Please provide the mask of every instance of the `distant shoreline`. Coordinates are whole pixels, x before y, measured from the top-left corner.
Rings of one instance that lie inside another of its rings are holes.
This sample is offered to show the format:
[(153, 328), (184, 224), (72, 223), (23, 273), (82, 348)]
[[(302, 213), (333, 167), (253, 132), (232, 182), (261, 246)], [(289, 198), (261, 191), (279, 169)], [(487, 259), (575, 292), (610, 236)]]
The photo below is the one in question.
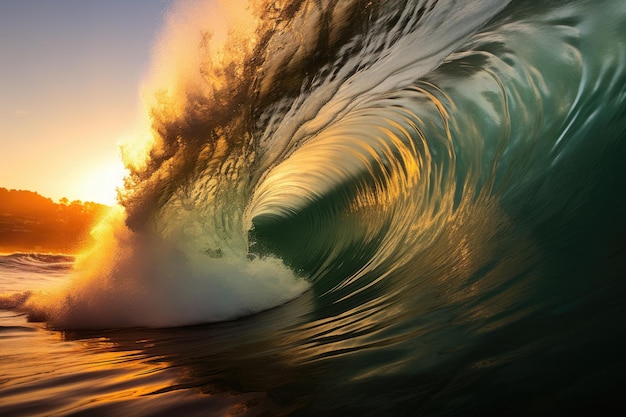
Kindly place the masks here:
[(63, 199), (57, 204), (49, 198), (44, 197), (35, 192), (22, 190), (9, 190), (5, 188), (0, 188), (0, 253), (4, 254), (21, 253), (44, 253), (74, 255), (91, 240), (90, 231), (99, 219), (109, 210), (110, 206), (90, 202), (70, 201)]

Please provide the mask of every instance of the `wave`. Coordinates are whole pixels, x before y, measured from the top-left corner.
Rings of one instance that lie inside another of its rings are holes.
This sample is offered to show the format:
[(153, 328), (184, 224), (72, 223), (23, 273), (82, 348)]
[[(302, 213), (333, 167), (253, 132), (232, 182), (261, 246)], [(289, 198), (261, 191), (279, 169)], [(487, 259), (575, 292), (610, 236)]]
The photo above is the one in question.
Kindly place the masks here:
[(4, 255), (0, 255), (0, 268), (7, 269), (18, 269), (27, 271), (46, 273), (46, 272), (63, 271), (70, 270), (74, 262), (74, 256), (59, 254), (50, 254), (19, 252), (10, 254)]
[[(44, 311), (51, 324), (60, 327), (169, 326), (233, 319), (276, 306), (307, 292), (312, 298), (305, 309), (321, 316), (376, 318), (394, 328), (423, 315), (446, 295), (446, 306), (466, 305), (468, 316), (482, 314), (491, 326), (502, 326), (537, 306), (520, 307), (539, 284), (542, 268), (561, 270), (542, 261), (574, 241), (570, 254), (585, 252), (592, 228), (601, 228), (601, 240), (618, 252), (623, 221), (612, 228), (597, 218), (618, 219), (625, 206), (615, 196), (615, 185), (625, 178), (620, 157), (624, 150), (626, 85), (625, 8), (621, 1), (539, 2), (535, 1), (395, 1), (295, 2), (283, 6), (274, 2), (183, 2), (173, 8), (158, 50), (146, 115), (150, 130), (123, 148), (130, 173), (119, 205), (95, 232), (99, 243), (77, 259), (74, 283), (54, 297), (30, 297), (30, 308)], [(394, 309), (397, 315), (390, 324), (386, 310)], [(407, 305), (418, 300), (419, 312)]]

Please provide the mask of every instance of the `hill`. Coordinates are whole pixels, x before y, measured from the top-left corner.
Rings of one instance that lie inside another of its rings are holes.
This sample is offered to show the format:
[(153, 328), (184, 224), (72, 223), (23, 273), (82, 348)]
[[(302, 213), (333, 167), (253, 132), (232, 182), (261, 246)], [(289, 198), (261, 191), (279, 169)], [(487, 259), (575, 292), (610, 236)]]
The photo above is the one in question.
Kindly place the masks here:
[(90, 239), (89, 232), (93, 226), (108, 210), (109, 206), (91, 202), (71, 201), (64, 199), (57, 203), (32, 191), (16, 190), (9, 190), (5, 188), (0, 188), (0, 252), (31, 251), (73, 254)]

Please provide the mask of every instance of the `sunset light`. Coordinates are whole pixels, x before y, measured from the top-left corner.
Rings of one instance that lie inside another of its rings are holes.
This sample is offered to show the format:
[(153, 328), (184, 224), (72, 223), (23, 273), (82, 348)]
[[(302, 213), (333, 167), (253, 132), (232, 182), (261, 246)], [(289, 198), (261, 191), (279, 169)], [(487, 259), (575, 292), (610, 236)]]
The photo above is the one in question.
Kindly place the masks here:
[(0, 0), (0, 416), (333, 416), (420, 417), (609, 415), (623, 408), (626, 337), (626, 163), (626, 0)]
[(142, 84), (147, 74), (155, 40), (170, 2), (135, 1), (131, 2), (113, 0), (105, 2), (34, 2), (6, 1), (0, 2), (0, 111), (0, 188), (34, 191), (57, 202), (61, 198), (110, 204), (115, 203), (116, 189), (124, 175), (118, 142), (132, 128), (143, 111), (141, 101)]
[(67, 189), (74, 189), (74, 194), (80, 196), (83, 201), (91, 201), (108, 205), (114, 205), (117, 201), (117, 189), (123, 187), (123, 180), (127, 173), (121, 160), (116, 160), (107, 162), (100, 165), (96, 165), (85, 171), (84, 177), (78, 177), (75, 184), (67, 184)]

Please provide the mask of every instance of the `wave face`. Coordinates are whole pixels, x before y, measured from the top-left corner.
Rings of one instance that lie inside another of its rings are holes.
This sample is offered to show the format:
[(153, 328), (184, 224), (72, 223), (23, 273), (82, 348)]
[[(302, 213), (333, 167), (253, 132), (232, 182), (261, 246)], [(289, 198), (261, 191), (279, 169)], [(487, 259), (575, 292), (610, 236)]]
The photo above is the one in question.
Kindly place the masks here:
[[(288, 2), (184, 2), (173, 7), (156, 58), (147, 96), (149, 130), (124, 148), (129, 175), (119, 206), (95, 232), (100, 243), (77, 259), (72, 285), (55, 296), (30, 297), (28, 308), (44, 313), (56, 327), (175, 326), (238, 318), (297, 299), (286, 311), (285, 327), (272, 322), (270, 336), (286, 341), (298, 363), (339, 360), (349, 353), (354, 362), (344, 368), (342, 381), (358, 381), (365, 393), (375, 391), (386, 373), (418, 378), (413, 371), (458, 361), (487, 373), (534, 354), (544, 366), (559, 357), (549, 347), (567, 346), (582, 355), (582, 367), (592, 368), (597, 346), (623, 339), (624, 331), (609, 323), (621, 322), (626, 231), (626, 203), (623, 196), (626, 119), (626, 3), (620, 0), (568, 1), (303, 1)], [(618, 348), (606, 348), (605, 365), (618, 355)]]

